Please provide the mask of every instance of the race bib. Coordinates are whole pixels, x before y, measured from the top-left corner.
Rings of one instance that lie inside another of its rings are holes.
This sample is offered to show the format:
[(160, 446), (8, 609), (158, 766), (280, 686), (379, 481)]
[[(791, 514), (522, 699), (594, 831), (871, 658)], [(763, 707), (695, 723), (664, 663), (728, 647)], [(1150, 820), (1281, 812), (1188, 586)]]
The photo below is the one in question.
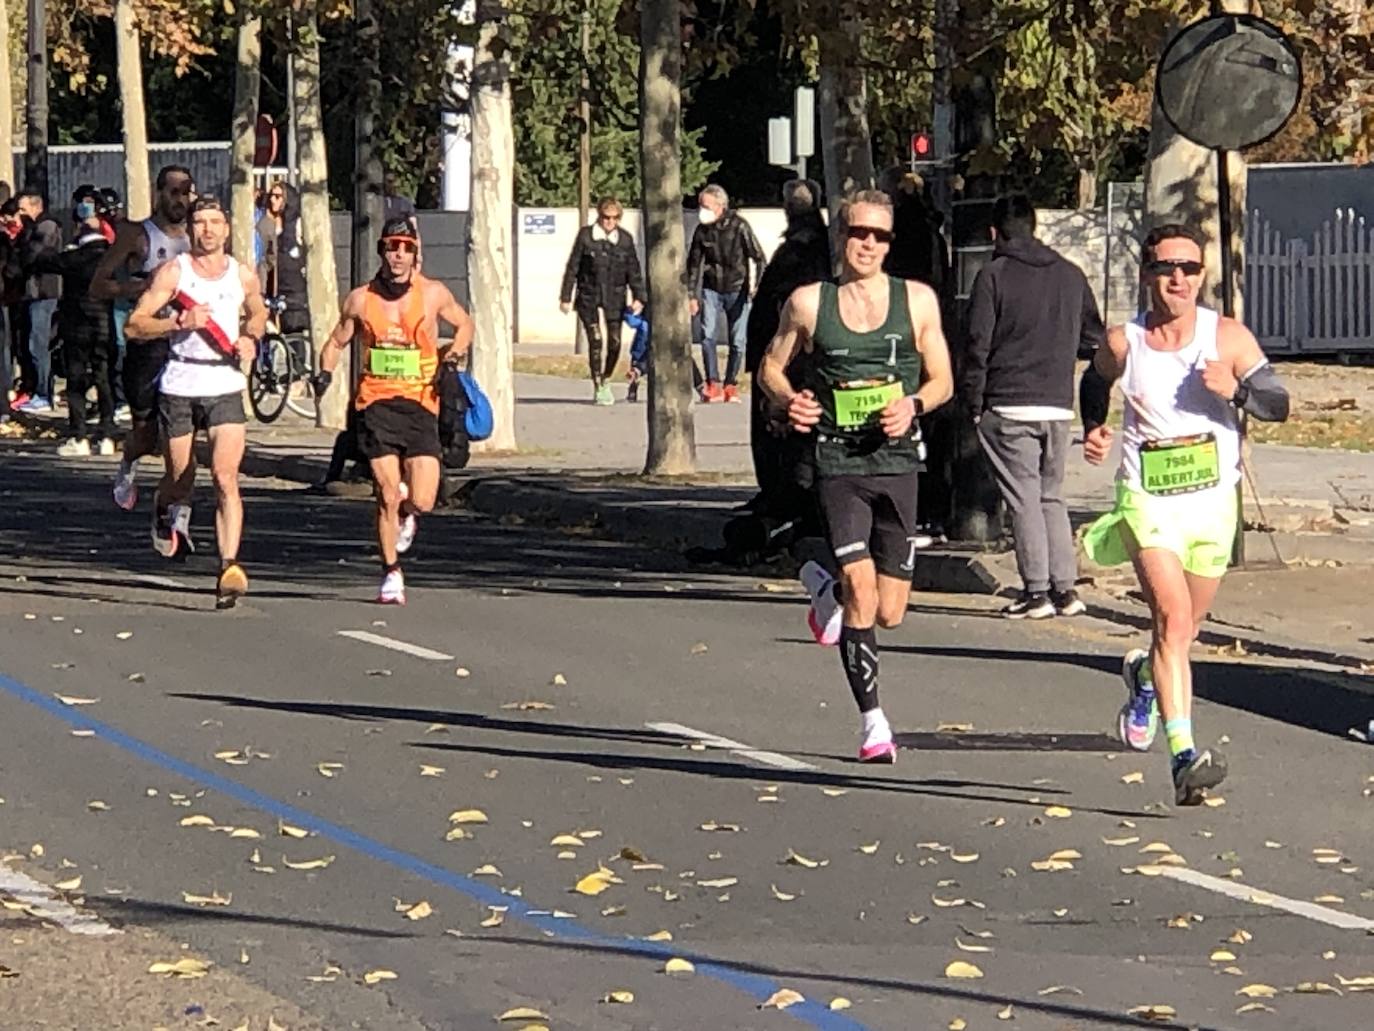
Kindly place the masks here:
[(901, 381), (866, 380), (843, 383), (836, 386), (833, 392), (835, 408), (835, 420), (839, 429), (857, 429), (867, 425), (889, 404), (905, 395)]
[(419, 348), (379, 348), (375, 346), (369, 349), (369, 372), (373, 377), (392, 379), (421, 379), (420, 358)]
[(1217, 443), (1214, 434), (1207, 433), (1201, 435), (1146, 442), (1140, 448), (1142, 487), (1147, 494), (1163, 496), (1191, 493), (1217, 486), (1220, 482), (1220, 467)]

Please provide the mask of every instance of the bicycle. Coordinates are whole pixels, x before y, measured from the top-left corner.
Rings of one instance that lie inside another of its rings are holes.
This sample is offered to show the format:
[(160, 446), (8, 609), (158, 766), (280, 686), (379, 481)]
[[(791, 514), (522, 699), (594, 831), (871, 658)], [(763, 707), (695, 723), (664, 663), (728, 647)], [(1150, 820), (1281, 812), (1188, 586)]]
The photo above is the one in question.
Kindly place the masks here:
[(257, 419), (265, 424), (276, 420), (285, 408), (304, 418), (314, 420), (316, 416), (316, 400), (310, 382), (312, 371), (311, 348), (308, 335), (299, 333), (283, 334), (280, 328), (280, 317), (286, 306), (284, 298), (275, 297), (266, 299), (270, 315), (267, 330), (260, 343), (249, 373), (249, 401)]

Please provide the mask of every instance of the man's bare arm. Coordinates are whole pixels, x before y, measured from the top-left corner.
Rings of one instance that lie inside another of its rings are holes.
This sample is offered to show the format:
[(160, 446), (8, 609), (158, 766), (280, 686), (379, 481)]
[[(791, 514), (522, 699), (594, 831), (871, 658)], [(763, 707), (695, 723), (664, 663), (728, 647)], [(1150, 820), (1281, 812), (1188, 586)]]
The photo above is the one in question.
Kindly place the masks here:
[(441, 284), (441, 303), (438, 309), (438, 316), (454, 327), (454, 336), (451, 343), (443, 350), (443, 361), (455, 361), (460, 357), (468, 353), (475, 333), (475, 325), (472, 318), (463, 306), (457, 302), (450, 290)]
[(92, 299), (107, 301), (138, 298), (147, 286), (147, 281), (140, 278), (119, 279), (118, 274), (123, 270), (127, 270), (136, 258), (140, 263), (144, 257), (147, 239), (141, 223), (125, 222), (120, 228), (113, 243), (96, 267), (90, 283), (89, 294)]
[(174, 262), (168, 262), (157, 269), (127, 321), (125, 328), (125, 336), (132, 339), (161, 339), (182, 327), (182, 312), (166, 318), (157, 314), (167, 306), (175, 295), (179, 282), (179, 265)]
[(245, 307), (248, 317), (243, 328), (243, 333), (255, 342), (261, 339), (265, 331), (269, 313), (264, 300), (258, 275), (254, 269), (240, 263), (240, 275), (245, 295)]
[(1203, 373), (1204, 384), (1214, 393), (1261, 421), (1283, 422), (1288, 418), (1291, 403), (1288, 392), (1251, 331), (1236, 319), (1222, 319), (1218, 335), (1218, 361), (1206, 363)]
[(319, 358), (320, 373), (326, 376), (331, 376), (343, 350), (349, 346), (356, 332), (356, 324), (361, 312), (363, 288), (357, 288), (348, 295), (341, 310), (339, 321), (322, 348)]

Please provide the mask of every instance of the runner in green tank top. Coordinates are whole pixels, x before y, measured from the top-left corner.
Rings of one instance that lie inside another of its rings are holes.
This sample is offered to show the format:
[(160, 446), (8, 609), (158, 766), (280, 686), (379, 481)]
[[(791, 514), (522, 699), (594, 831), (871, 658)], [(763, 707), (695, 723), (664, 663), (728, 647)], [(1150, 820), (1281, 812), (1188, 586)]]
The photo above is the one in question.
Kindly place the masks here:
[[(845, 232), (840, 283), (802, 286), (790, 296), (760, 369), (759, 384), (778, 409), (785, 409), (793, 431), (814, 436), (818, 493), (840, 579), (810, 561), (800, 573), (813, 599), (808, 621), (819, 644), (840, 644), (842, 665), (862, 718), (860, 762), (893, 762), (896, 751), (890, 726), (879, 704), (876, 624), (896, 628), (904, 618), (914, 570), (917, 476), (922, 461), (918, 417), (946, 402), (953, 392), (950, 362), (935, 293), (923, 284), (891, 278), (881, 270), (892, 240), (893, 212), (890, 198), (880, 191), (861, 191), (847, 199), (841, 211)], [(785, 370), (801, 348), (813, 357), (809, 383), (791, 384)]]

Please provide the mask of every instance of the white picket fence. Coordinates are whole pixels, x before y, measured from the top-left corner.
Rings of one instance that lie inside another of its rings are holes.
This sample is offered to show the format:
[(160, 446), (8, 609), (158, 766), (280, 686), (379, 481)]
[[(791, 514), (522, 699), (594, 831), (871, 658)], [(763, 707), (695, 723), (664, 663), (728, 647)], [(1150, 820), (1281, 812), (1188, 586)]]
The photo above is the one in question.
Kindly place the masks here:
[(1246, 237), (1245, 320), (1269, 354), (1324, 353), (1374, 351), (1374, 228), (1351, 209), (1339, 209), (1307, 240), (1284, 238), (1257, 209), (1250, 214)]

